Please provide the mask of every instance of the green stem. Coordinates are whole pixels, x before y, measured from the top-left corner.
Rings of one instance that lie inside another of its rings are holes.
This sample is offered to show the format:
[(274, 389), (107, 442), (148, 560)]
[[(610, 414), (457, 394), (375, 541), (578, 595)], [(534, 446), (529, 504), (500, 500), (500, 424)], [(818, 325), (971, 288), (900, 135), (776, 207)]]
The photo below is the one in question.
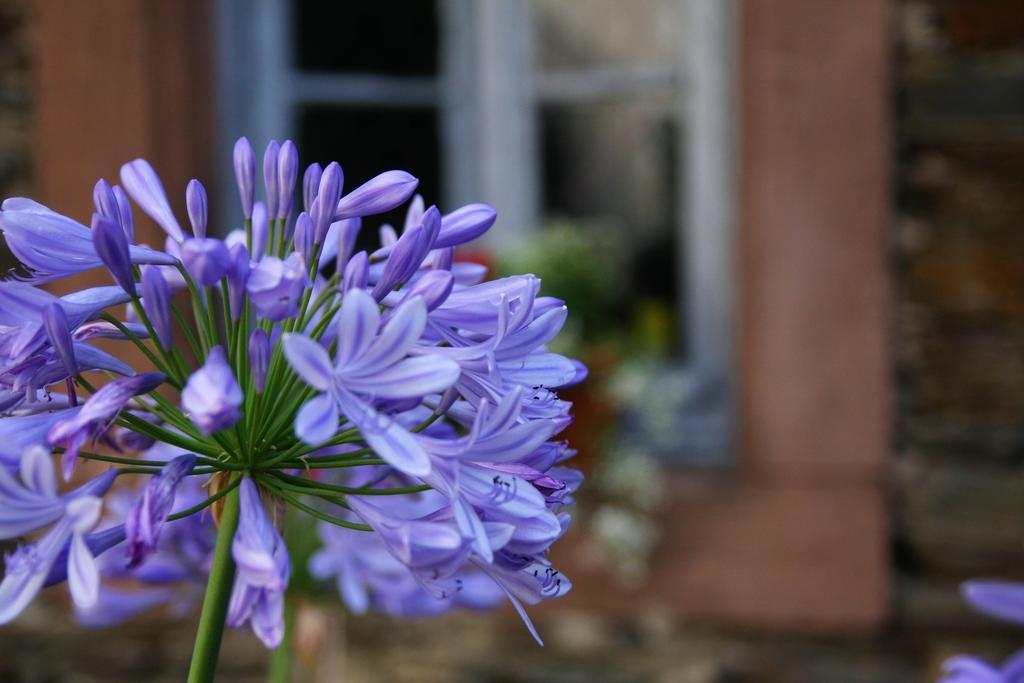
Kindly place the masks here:
[(335, 496), (339, 494), (348, 495), (403, 495), (427, 491), (431, 489), (430, 485), (384, 488), (360, 488), (335, 485), (327, 483), (317, 482), (275, 471), (270, 474), (282, 481), (295, 486), (295, 488), (288, 487), (290, 490), (307, 491), (314, 495), (318, 492), (325, 492), (329, 495)]
[[(265, 487), (272, 490), (283, 499), (299, 509), (316, 518), (341, 527), (363, 531), (372, 531), (372, 528), (364, 524), (349, 522), (332, 516), (306, 505), (283, 489), (283, 483), (264, 476), (259, 476), (257, 481)], [(338, 500), (328, 500), (340, 506), (344, 505), (344, 501)]]
[(334, 469), (354, 467), (374, 465), (384, 465), (389, 464), (385, 460), (378, 458), (361, 458), (349, 461), (341, 460), (334, 461), (298, 460), (278, 464), (279, 467), (285, 467), (299, 469)]
[(294, 613), (294, 597), (290, 594), (286, 594), (284, 608), (284, 634), (282, 642), (271, 654), (269, 670), (267, 679), (268, 683), (287, 683), (290, 679), (290, 666), (293, 635)]
[(117, 424), (125, 426), (134, 431), (151, 437), (157, 440), (177, 446), (186, 450), (207, 456), (215, 460), (219, 460), (220, 451), (210, 444), (198, 441), (148, 422), (130, 413), (122, 412), (117, 419)]
[[(165, 366), (137, 336), (133, 334), (118, 320), (113, 316), (104, 312), (101, 317), (112, 324), (128, 338), (149, 360), (153, 364), (154, 368), (167, 376), (168, 380), (175, 388), (180, 390), (183, 385), (180, 378), (176, 374), (173, 369)], [(141, 311), (141, 305), (137, 308)]]
[(214, 678), (235, 572), (235, 565), (232, 553), (232, 542), (239, 520), (239, 495), (236, 488), (228, 494), (220, 520), (220, 524), (195, 642), (187, 683), (211, 683)]
[(200, 511), (208, 507), (220, 499), (229, 494), (241, 483), (242, 477), (238, 477), (218, 492), (197, 504), (191, 507), (174, 514), (168, 516), (167, 521), (173, 521), (187, 517)]
[(196, 361), (201, 363), (204, 357), (199, 343), (192, 331), (190, 323), (185, 317), (176, 304), (172, 302), (172, 313), (178, 324), (180, 329), (184, 331), (185, 335)]

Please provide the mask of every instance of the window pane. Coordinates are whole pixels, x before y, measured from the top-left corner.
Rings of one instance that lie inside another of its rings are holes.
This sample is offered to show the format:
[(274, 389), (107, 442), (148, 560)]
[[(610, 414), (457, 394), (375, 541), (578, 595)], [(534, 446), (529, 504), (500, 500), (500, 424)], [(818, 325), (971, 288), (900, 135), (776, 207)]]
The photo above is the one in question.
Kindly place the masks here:
[(681, 49), (682, 9), (680, 0), (589, 0), (585, 2), (567, 2), (563, 0), (534, 0), (533, 12), (536, 34), (536, 57), (539, 68), (546, 70), (659, 64), (666, 65), (674, 63)]
[(301, 70), (355, 72), (399, 76), (434, 76), (437, 71), (438, 34), (436, 4), (428, 1), (378, 0), (371, 2), (327, 2), (312, 0), (297, 0), (294, 5), (296, 65)]
[(618, 257), (614, 272), (602, 273), (601, 277), (619, 279), (620, 300), (617, 318), (642, 331), (649, 350), (659, 355), (675, 353), (679, 347), (676, 336), (678, 310), (677, 291), (677, 132), (671, 97), (649, 97), (634, 100), (566, 105), (549, 105), (541, 108), (542, 152), (542, 203), (546, 222), (580, 231), (590, 239), (606, 240)]
[[(304, 154), (303, 164), (336, 160), (342, 165), (345, 176), (345, 189), (349, 191), (381, 172), (394, 169), (406, 170), (421, 180), (418, 190), (429, 204), (440, 200), (440, 185), (438, 126), (436, 110), (427, 108), (329, 107), (317, 106), (304, 108), (299, 119), (299, 148)], [(391, 213), (369, 219), (364, 235), (376, 240), (376, 228), (380, 223), (389, 222), (400, 229), (404, 215), (404, 207)]]

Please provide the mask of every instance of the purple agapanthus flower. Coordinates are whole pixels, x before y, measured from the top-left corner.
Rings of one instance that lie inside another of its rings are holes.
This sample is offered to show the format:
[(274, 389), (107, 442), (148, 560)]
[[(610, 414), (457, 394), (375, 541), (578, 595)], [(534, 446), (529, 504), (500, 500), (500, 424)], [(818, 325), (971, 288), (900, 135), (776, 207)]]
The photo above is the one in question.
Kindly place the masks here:
[(1024, 624), (1024, 583), (998, 580), (976, 580), (967, 581), (962, 588), (963, 595), (974, 608), (990, 616), (1020, 624)]
[(937, 683), (1024, 683), (1024, 650), (1007, 659), (1002, 665), (993, 665), (986, 661), (976, 657), (968, 656), (958, 656), (952, 658), (943, 663), (944, 677)]
[[(962, 584), (963, 597), (977, 610), (990, 616), (1018, 624), (1024, 624), (1024, 583), (999, 580), (972, 580)], [(1024, 683), (1024, 649), (998, 666), (976, 657), (967, 655), (956, 656), (943, 663), (944, 675), (939, 683)]]
[(0, 469), (0, 492), (5, 504), (1, 513), (0, 538), (10, 539), (51, 524), (50, 530), (35, 543), (22, 546), (5, 559), (6, 573), (0, 585), (0, 624), (7, 623), (20, 614), (43, 586), (53, 566), (65, 548), (69, 548), (66, 560), (68, 582), (75, 603), (83, 607), (91, 606), (97, 600), (99, 577), (95, 560), (85, 541), (85, 536), (99, 521), (101, 497), (113, 482), (114, 473), (110, 472), (63, 496), (58, 495), (53, 463), (49, 452), (39, 447), (27, 451), (22, 460), (19, 483)]
[(47, 433), (47, 441), (50, 446), (60, 446), (66, 449), (62, 459), (64, 478), (69, 479), (74, 471), (79, 449), (88, 440), (96, 437), (107, 430), (115, 417), (133, 397), (153, 390), (163, 383), (165, 376), (161, 373), (144, 373), (132, 377), (113, 380), (99, 389), (85, 404), (80, 411), (53, 425)]
[(253, 305), (263, 318), (277, 322), (294, 314), (305, 287), (307, 273), (300, 253), (294, 251), (288, 258), (283, 260), (272, 256), (264, 257), (250, 272), (247, 283), (247, 290)]
[[(572, 584), (548, 561), (548, 551), (571, 525), (568, 511), (582, 477), (565, 463), (575, 452), (557, 436), (571, 422), (570, 407), (557, 393), (587, 376), (582, 364), (548, 349), (569, 315), (563, 301), (541, 294), (541, 280), (528, 274), (487, 281), (484, 266), (455, 261), (455, 248), (482, 235), (497, 222), (495, 209), (481, 203), (443, 209), (414, 194), (419, 180), (405, 171), (391, 169), (353, 187), (338, 162), (302, 164), (295, 143), (270, 141), (260, 159), (244, 137), (234, 147), (233, 161), (244, 224), (218, 225), (200, 181), (168, 189), (145, 159), (122, 165), (119, 186), (101, 179), (91, 188), (95, 212), (84, 225), (27, 199), (7, 199), (0, 210), (0, 231), (23, 267), (13, 271), (24, 279), (0, 282), (0, 539), (28, 538), (7, 558), (0, 588), (0, 624), (16, 617), (44, 587), (67, 582), (81, 624), (110, 625), (157, 607), (182, 618), (193, 613), (210, 585), (217, 601), (227, 598), (226, 625), (248, 625), (269, 649), (288, 639), (284, 617), (292, 570), (283, 523), (293, 514), (315, 517), (322, 547), (311, 555), (310, 574), (334, 583), (353, 612), (375, 609), (396, 616), (431, 616), (457, 608), (482, 609), (510, 600), (539, 641), (525, 607), (566, 594)], [(55, 297), (41, 284), (103, 266), (109, 283)], [(159, 249), (138, 245), (130, 200), (164, 230)], [(404, 219), (393, 228), (376, 217), (408, 202)], [(98, 339), (130, 345), (132, 356), (92, 345)], [(198, 637), (211, 639), (222, 624), (205, 624)], [(84, 484), (80, 478), (94, 466), (108, 469)], [(64, 482), (54, 475), (53, 460), (60, 458)]]
[(290, 577), (290, 564), (287, 549), (282, 538), (269, 519), (256, 487), (250, 479), (245, 479), (240, 486), (240, 519), (231, 550), (238, 570), (228, 610), (228, 624), (234, 626), (239, 626), (248, 621), (254, 632), (267, 647), (273, 648), (280, 644), (284, 634), (283, 614), (284, 606), (284, 593)]
[(174, 502), (176, 490), (181, 481), (191, 470), (195, 462), (195, 456), (190, 453), (177, 457), (168, 464), (159, 475), (154, 477), (148, 482), (141, 495), (131, 509), (125, 521), (127, 540), (128, 565), (132, 567), (141, 564), (146, 556), (154, 552), (161, 532)]
[[(17, 198), (5, 200), (0, 211), (0, 229), (10, 250), (31, 272), (30, 282), (38, 283), (47, 282), (99, 267), (102, 263), (94, 247), (89, 228), (28, 199)], [(171, 256), (145, 247), (129, 245), (129, 256), (132, 262), (138, 264), (147, 263), (167, 265), (173, 265), (174, 260)]]
[(495, 607), (505, 598), (504, 594), (494, 581), (474, 568), (462, 568), (447, 581), (455, 589), (440, 597), (428, 590), (409, 568), (391, 553), (378, 535), (322, 523), (317, 526), (324, 546), (310, 558), (310, 571), (316, 578), (335, 581), (339, 594), (349, 609), (360, 615), (373, 608), (395, 617), (431, 616), (443, 613), (455, 607), (482, 609)]
[(227, 357), (222, 347), (217, 346), (211, 351), (204, 366), (198, 370), (191, 376), (182, 393), (182, 407), (205, 435), (225, 429), (235, 424), (241, 416), (240, 409), (243, 398), (242, 391), (227, 361)]
[(284, 350), (295, 371), (312, 387), (324, 393), (305, 404), (296, 419), (296, 434), (305, 441), (314, 445), (324, 442), (337, 431), (340, 413), (353, 422), (377, 453), (395, 467), (409, 474), (424, 475), (430, 471), (429, 461), (424, 451), (401, 424), (375, 410), (367, 398), (402, 400), (442, 392), (452, 385), (458, 376), (458, 367), (454, 362), (439, 356), (406, 357), (422, 335), (426, 322), (426, 308), (421, 298), (416, 298), (404, 303), (384, 325), (374, 300), (362, 290), (354, 289), (347, 293), (339, 312), (337, 349), (333, 365), (325, 348), (303, 336), (289, 335), (284, 338)]

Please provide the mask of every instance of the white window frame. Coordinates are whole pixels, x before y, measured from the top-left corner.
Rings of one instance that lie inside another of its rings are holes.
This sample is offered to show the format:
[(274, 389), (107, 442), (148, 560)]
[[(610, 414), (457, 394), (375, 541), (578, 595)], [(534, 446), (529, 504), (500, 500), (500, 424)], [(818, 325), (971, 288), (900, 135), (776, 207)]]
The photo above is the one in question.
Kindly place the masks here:
[[(541, 224), (538, 178), (538, 110), (545, 103), (578, 103), (667, 90), (676, 93), (680, 166), (678, 219), (679, 300), (685, 303), (680, 332), (687, 349), (686, 375), (694, 395), (679, 415), (680, 444), (666, 457), (681, 464), (728, 464), (735, 439), (733, 282), (736, 137), (735, 133), (734, 38), (738, 10), (733, 0), (683, 0), (685, 48), (677, 64), (538, 72), (534, 67), (529, 0), (439, 0), (439, 77), (396, 77), (371, 74), (302, 72), (292, 66), (290, 3), (285, 0), (217, 0), (217, 24), (221, 134), (226, 144), (242, 130), (257, 143), (296, 134), (298, 108), (309, 104), (438, 107), (443, 154), (444, 206), (452, 207), (473, 201), (487, 201), (498, 208), (502, 227), (487, 236), (494, 248), (516, 241)], [(220, 171), (224, 188), (234, 186), (229, 160)], [(224, 220), (236, 220), (234, 202), (224, 202)]]

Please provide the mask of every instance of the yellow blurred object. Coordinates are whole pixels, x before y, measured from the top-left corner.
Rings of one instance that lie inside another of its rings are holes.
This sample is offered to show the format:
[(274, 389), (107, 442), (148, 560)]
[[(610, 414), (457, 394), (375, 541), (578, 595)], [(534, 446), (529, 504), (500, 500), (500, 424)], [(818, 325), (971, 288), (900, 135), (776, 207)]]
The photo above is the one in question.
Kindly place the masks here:
[(654, 299), (643, 299), (637, 301), (633, 308), (634, 316), (630, 332), (632, 339), (629, 347), (644, 355), (668, 356), (672, 354), (675, 345), (676, 329), (676, 322), (673, 310), (667, 302)]

